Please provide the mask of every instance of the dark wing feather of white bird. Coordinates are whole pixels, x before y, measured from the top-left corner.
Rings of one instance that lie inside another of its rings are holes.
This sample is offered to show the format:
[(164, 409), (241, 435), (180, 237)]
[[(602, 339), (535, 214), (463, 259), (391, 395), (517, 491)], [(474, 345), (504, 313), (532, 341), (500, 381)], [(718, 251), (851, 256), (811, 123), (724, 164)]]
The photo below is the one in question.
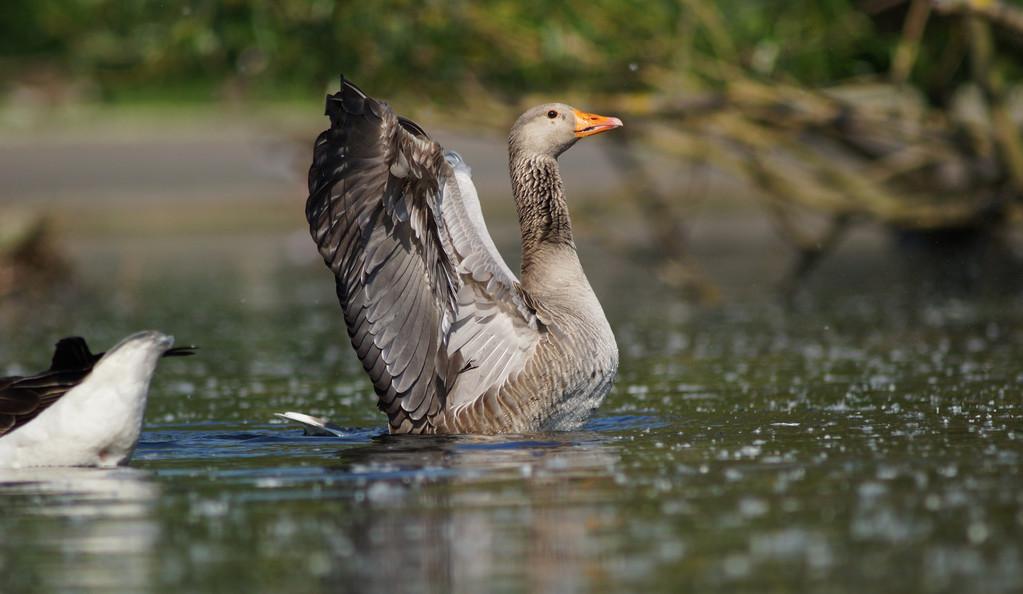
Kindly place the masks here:
[[(0, 438), (28, 423), (82, 382), (105, 353), (93, 354), (82, 337), (66, 337), (57, 342), (49, 370), (35, 375), (0, 378)], [(193, 354), (195, 346), (174, 347), (166, 352), (162, 356), (187, 356)]]
[(369, 97), (343, 78), (340, 92), (328, 97), (326, 111), (332, 123), (316, 140), (306, 212), (311, 232), (328, 267), (332, 270), (350, 337), (394, 430), (424, 432), (445, 407), (458, 408), (491, 391), (500, 389), (523, 367), (537, 340), (540, 324), (513, 274), (502, 260), (486, 230), (468, 168), (455, 153), (447, 153), (415, 123), (396, 115), (386, 104)]
[(33, 376), (0, 378), (0, 436), (7, 434), (29, 422), (67, 393), (71, 389), (80, 383), (91, 370), (97, 359), (89, 350), (84, 340), (77, 336), (60, 340), (54, 352), (50, 369), (45, 372)]

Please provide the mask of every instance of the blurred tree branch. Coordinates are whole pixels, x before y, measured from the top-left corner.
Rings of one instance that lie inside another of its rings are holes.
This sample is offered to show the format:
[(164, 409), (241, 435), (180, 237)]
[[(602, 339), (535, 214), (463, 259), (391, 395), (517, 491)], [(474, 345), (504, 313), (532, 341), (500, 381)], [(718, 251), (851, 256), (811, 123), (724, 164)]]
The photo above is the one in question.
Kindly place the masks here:
[(37, 213), (10, 209), (0, 210), (0, 277), (0, 298), (14, 294), (29, 293), (38, 288), (47, 286), (67, 275), (69, 267), (66, 259), (55, 244), (52, 224), (48, 218)]
[(1019, 34), (1023, 34), (1023, 9), (999, 0), (932, 0), (933, 6), (938, 12), (946, 15), (973, 16), (981, 17), (993, 24)]
[[(709, 163), (733, 178), (742, 179), (804, 262), (794, 269), (810, 270), (852, 224), (868, 221), (908, 231), (966, 228), (992, 232), (1007, 221), (1023, 221), (1023, 144), (1008, 82), (1023, 79), (1023, 61), (1016, 37), (1023, 29), (1023, 9), (999, 0), (760, 0), (652, 0), (638, 4), (609, 0), (566, 0), (556, 3), (382, 0), (372, 3), (241, 0), (180, 5), (149, 0), (10, 0), (11, 20), (0, 20), (0, 69), (9, 89), (30, 81), (34, 60), (48, 60), (51, 70), (82, 80), (103, 100), (158, 96), (230, 99), (314, 97), (342, 71), (382, 97), (466, 128), (503, 128), (523, 104), (560, 99), (606, 107), (628, 119), (630, 132), (614, 160), (638, 191), (635, 208), (669, 264), (697, 269), (688, 258), (683, 203), (692, 197), (657, 186), (642, 151), (655, 151), (684, 163)], [(807, 229), (792, 213), (801, 209), (822, 214), (831, 224), (823, 233)], [(102, 14), (105, 27), (91, 25)]]

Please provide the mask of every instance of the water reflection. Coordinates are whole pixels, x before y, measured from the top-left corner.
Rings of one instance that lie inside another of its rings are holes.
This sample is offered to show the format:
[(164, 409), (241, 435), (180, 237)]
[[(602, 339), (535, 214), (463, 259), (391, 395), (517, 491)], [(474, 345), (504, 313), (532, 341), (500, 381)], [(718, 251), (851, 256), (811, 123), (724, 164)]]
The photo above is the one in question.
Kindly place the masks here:
[(161, 491), (146, 472), (134, 469), (38, 468), (0, 471), (0, 497), (3, 501), (5, 534), (20, 534), (18, 539), (4, 539), (0, 545), (0, 567), (9, 586), (16, 590), (20, 584), (30, 584), (43, 590), (94, 589), (98, 591), (143, 591), (152, 580), (154, 559), (152, 553), (160, 532), (151, 510)]
[(326, 581), (334, 587), (359, 583), (369, 591), (400, 591), (415, 583), (425, 590), (443, 592), (482, 592), (503, 586), (526, 587), (530, 591), (591, 592), (606, 560), (600, 553), (601, 535), (611, 532), (622, 522), (615, 508), (605, 504), (613, 497), (619, 457), (616, 445), (598, 434), (575, 433), (508, 438), (446, 438), (430, 439), (384, 436), (368, 446), (347, 449), (340, 453), (341, 471), (358, 478), (362, 484), (355, 497), (354, 520), (345, 528), (349, 546), (337, 551), (336, 570)]
[[(79, 589), (168, 591), (568, 591), (691, 591), (1018, 592), (1023, 581), (1023, 454), (1023, 316), (1023, 295), (1011, 289), (948, 297), (906, 276), (880, 253), (837, 254), (787, 307), (774, 299), (762, 249), (745, 258), (725, 249), (707, 267), (729, 277), (729, 301), (716, 309), (697, 309), (660, 289), (638, 267), (596, 266), (592, 279), (614, 325), (623, 357), (618, 384), (586, 432), (521, 437), (429, 439), (385, 437), (370, 385), (346, 342), (333, 291), (319, 262), (284, 262), (277, 241), (268, 249), (230, 239), (231, 251), (211, 257), (212, 246), (182, 243), (132, 265), (113, 257), (150, 244), (112, 245), (80, 259), (105, 268), (82, 272), (94, 282), (66, 299), (22, 308), (0, 307), (0, 363), (9, 373), (46, 367), (44, 345), (73, 332), (109, 344), (129, 329), (156, 326), (203, 347), (202, 356), (160, 370), (150, 395), (147, 426), (132, 464), (147, 471), (70, 471), (76, 480), (44, 480), (32, 474), (0, 478), (0, 568), (3, 591)], [(288, 408), (323, 415), (355, 428), (342, 439), (305, 437), (295, 428), (262, 423)], [(264, 276), (240, 267), (239, 261), (262, 262)]]

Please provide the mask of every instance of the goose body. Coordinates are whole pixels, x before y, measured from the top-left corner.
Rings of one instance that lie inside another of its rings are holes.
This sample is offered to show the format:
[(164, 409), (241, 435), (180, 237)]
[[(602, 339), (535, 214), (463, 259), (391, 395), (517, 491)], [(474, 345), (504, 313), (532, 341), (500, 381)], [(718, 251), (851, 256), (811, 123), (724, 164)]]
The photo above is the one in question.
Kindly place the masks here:
[(84, 340), (78, 337), (65, 338), (58, 342), (49, 370), (34, 376), (0, 378), (0, 467), (11, 468), (39, 466), (114, 466), (127, 462), (139, 438), (150, 382), (159, 359), (163, 357), (192, 354), (192, 347), (173, 349), (173, 337), (147, 330), (127, 337), (106, 353), (92, 354)]
[(457, 153), (445, 150), (422, 129), (343, 79), (340, 92), (328, 96), (326, 112), (332, 124), (316, 140), (306, 210), (311, 233), (334, 279), (351, 342), (370, 377), (392, 433), (492, 433), (568, 429), (579, 426), (609, 392), (618, 367), (617, 347), (607, 319), (583, 271), (575, 248), (557, 157), (579, 139), (621, 126), (620, 120), (586, 113), (559, 103), (538, 106), (521, 115), (509, 135), (509, 166), (522, 236), (522, 278), (517, 278), (499, 254), (486, 227), (469, 167)]

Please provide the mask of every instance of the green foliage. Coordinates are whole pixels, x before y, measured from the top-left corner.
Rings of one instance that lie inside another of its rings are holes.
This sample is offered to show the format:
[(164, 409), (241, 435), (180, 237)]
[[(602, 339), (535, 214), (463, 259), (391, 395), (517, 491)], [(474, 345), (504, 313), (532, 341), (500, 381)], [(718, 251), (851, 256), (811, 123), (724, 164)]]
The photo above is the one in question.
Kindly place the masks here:
[[(899, 30), (885, 31), (852, 0), (649, 0), (475, 1), (405, 0), (355, 1), (305, 0), (6, 0), (0, 20), (0, 74), (9, 81), (30, 75), (33, 69), (46, 68), (95, 86), (102, 98), (110, 100), (161, 97), (208, 99), (226, 96), (287, 97), (317, 94), (341, 71), (390, 97), (402, 92), (454, 99), (465, 86), (476, 84), (509, 97), (556, 88), (588, 91), (635, 90), (664, 86), (666, 72), (680, 85), (713, 85), (719, 67), (741, 67), (763, 75), (814, 85), (885, 71)], [(924, 50), (921, 68), (944, 66)], [(933, 72), (920, 72), (920, 80), (934, 80)]]

